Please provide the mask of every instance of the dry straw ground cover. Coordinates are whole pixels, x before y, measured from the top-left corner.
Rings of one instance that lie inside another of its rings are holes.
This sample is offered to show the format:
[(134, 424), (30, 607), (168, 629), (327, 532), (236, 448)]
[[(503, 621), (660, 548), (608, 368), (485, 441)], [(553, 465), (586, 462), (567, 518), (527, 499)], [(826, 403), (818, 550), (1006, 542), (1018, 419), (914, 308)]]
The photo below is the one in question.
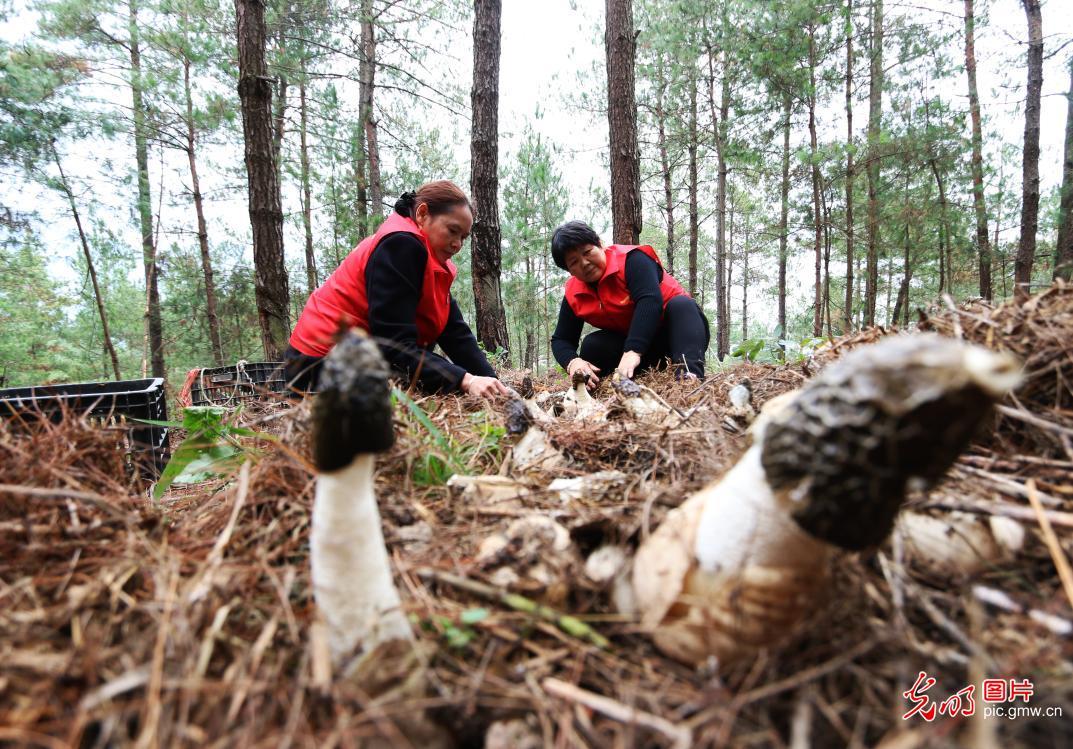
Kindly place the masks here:
[[(939, 578), (895, 545), (841, 559), (835, 582), (807, 632), (733, 673), (696, 672), (660, 656), (634, 623), (614, 614), (605, 593), (576, 579), (543, 616), (504, 604), (474, 556), (481, 541), (520, 514), (542, 510), (567, 527), (584, 552), (609, 539), (635, 544), (684, 498), (727, 468), (747, 443), (743, 427), (728, 416), (727, 390), (748, 376), (759, 404), (798, 385), (844, 351), (887, 333), (878, 329), (834, 342), (809, 360), (780, 366), (748, 363), (719, 372), (699, 387), (656, 373), (642, 380), (682, 413), (676, 424), (654, 429), (614, 416), (603, 424), (556, 423), (546, 431), (571, 462), (564, 468), (515, 476), (532, 491), (514, 503), (482, 503), (437, 482), (449, 471), (478, 475), (508, 472), (511, 437), (503, 433), (503, 416), (473, 399), (413, 396), (432, 421), (432, 431), (401, 403), (396, 407), (398, 444), (379, 461), (377, 489), (397, 578), (422, 646), (413, 675), (380, 673), (383, 689), (331, 677), (315, 618), (308, 569), (309, 519), (314, 478), (307, 451), (306, 405), (271, 400), (241, 415), (246, 425), (278, 437), (256, 443), (252, 458), (236, 476), (171, 492), (158, 504), (124, 472), (119, 433), (72, 420), (0, 427), (0, 744), (28, 746), (347, 746), (405, 744), (400, 728), (422, 709), (462, 746), (481, 746), (490, 723), (516, 717), (520, 722), (495, 728), (496, 746), (1073, 746), (1073, 644), (1061, 625), (1072, 618), (1073, 578), (1063, 579), (1073, 537), (1073, 290), (1054, 286), (1023, 305), (936, 310), (920, 326), (1014, 352), (1027, 364), (1027, 381), (939, 487), (911, 498), (912, 505), (1012, 517), (1027, 529), (1027, 545), (1012, 563), (995, 563), (971, 580)], [(922, 670), (939, 681), (929, 694), (937, 701), (984, 677), (1027, 678), (1036, 686), (1032, 704), (1061, 707), (1066, 717), (1001, 720), (949, 715), (903, 721), (906, 691)], [(604, 497), (564, 501), (545, 488), (551, 479), (615, 469), (629, 478)], [(565, 381), (552, 378), (536, 388), (563, 389)], [(578, 629), (559, 615), (571, 614), (589, 627)]]

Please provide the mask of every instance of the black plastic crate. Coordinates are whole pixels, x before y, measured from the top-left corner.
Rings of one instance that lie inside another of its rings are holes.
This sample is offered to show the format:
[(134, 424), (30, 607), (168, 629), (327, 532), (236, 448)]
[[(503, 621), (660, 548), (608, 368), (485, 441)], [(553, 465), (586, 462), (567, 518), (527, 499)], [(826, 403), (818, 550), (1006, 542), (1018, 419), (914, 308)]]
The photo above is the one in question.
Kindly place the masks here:
[[(17, 387), (0, 390), (0, 417), (20, 416), (33, 418), (42, 415), (58, 420), (64, 410), (104, 419), (113, 423), (127, 423), (127, 419), (149, 419), (166, 422), (167, 414), (163, 378), (148, 378), (136, 380)], [(145, 476), (152, 479), (160, 475), (170, 456), (167, 427), (129, 422), (130, 459), (139, 466)]]
[(228, 366), (202, 369), (193, 380), (190, 390), (190, 405), (197, 406), (211, 405), (226, 406), (235, 406), (245, 401), (261, 399), (268, 394), (286, 392), (286, 379), (283, 362), (240, 362), (233, 366)]

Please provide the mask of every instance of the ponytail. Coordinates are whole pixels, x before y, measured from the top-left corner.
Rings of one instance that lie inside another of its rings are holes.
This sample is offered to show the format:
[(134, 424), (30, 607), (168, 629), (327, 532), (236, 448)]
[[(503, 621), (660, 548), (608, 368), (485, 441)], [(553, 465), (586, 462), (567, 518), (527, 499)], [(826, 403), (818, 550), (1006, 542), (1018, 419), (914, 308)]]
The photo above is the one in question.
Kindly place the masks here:
[(459, 205), (464, 205), (472, 211), (472, 206), (465, 192), (451, 181), (447, 180), (439, 180), (424, 184), (415, 192), (404, 192), (395, 203), (394, 209), (399, 214), (412, 219), (416, 217), (417, 207), (422, 203), (426, 204), (430, 215), (434, 216), (442, 214)]

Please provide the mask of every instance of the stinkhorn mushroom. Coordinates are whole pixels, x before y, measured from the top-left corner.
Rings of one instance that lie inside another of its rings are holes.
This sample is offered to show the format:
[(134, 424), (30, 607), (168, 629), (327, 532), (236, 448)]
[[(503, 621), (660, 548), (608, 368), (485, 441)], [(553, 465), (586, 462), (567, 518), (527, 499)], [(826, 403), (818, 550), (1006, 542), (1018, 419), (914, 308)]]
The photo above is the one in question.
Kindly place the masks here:
[(728, 399), (730, 403), (729, 413), (732, 417), (743, 420), (747, 424), (752, 422), (756, 415), (752, 402), (753, 398), (752, 383), (748, 378), (744, 378), (728, 391)]
[(314, 596), (327, 627), (328, 641), (334, 664), (339, 665), (358, 651), (369, 651), (386, 641), (412, 639), (412, 632), (393, 581), (374, 489), (374, 453), (388, 449), (394, 442), (388, 368), (374, 341), (358, 332), (345, 333), (325, 359), (320, 377), (320, 389), (313, 406), (313, 456), (318, 471), (312, 517), (311, 561)]
[(820, 373), (789, 400), (781, 399), (774, 413), (754, 423), (754, 443), (726, 475), (673, 510), (637, 552), (625, 586), (616, 586), (616, 602), (635, 611), (661, 651), (688, 664), (701, 665), (714, 658), (721, 667), (787, 638), (806, 617), (826, 584), (829, 560), (837, 550), (860, 550), (880, 544), (890, 533), (909, 486), (926, 486), (937, 480), (962, 451), (992, 410), (991, 406), (1019, 381), (1019, 365), (1012, 357), (937, 335), (895, 336), (853, 351)]
[(672, 409), (649, 389), (640, 385), (631, 378), (625, 377), (616, 372), (612, 377), (612, 386), (622, 406), (630, 416), (640, 422), (655, 426), (670, 426), (674, 421), (681, 422), (682, 418), (676, 415)]
[(587, 375), (582, 372), (575, 372), (572, 378), (572, 387), (564, 395), (562, 403), (562, 412), (565, 417), (581, 421), (605, 421), (607, 413), (607, 406), (592, 397), (588, 390), (587, 383)]

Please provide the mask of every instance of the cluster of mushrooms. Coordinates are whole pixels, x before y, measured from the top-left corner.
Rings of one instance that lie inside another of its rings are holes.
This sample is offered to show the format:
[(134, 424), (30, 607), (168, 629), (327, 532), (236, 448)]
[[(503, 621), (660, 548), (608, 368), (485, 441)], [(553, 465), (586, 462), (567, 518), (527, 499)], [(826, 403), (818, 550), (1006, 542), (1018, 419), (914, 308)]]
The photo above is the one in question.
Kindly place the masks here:
[[(832, 561), (841, 554), (874, 548), (897, 532), (907, 554), (917, 555), (940, 571), (947, 564), (963, 572), (1018, 551), (1024, 532), (1015, 522), (997, 518), (989, 522), (949, 513), (942, 517), (902, 509), (907, 492), (935, 484), (992, 413), (992, 406), (1020, 382), (1020, 365), (1013, 357), (935, 334), (892, 335), (846, 354), (800, 388), (766, 403), (750, 427), (751, 445), (728, 471), (675, 508), (635, 552), (624, 546), (604, 545), (582, 559), (568, 532), (551, 518), (537, 515), (518, 519), (484, 542), (476, 557), (495, 584), (509, 588), (522, 581), (510, 558), (522, 550), (541, 564), (528, 566), (524, 574), (539, 577), (549, 597), (555, 598), (562, 569), (581, 569), (589, 582), (606, 589), (620, 612), (635, 617), (661, 652), (688, 665), (724, 668), (789, 638), (815, 610), (828, 583)], [(314, 456), (318, 471), (312, 526), (311, 559), (315, 600), (328, 632), (333, 661), (340, 674), (386, 642), (414, 640), (390, 571), (373, 485), (374, 453), (388, 449), (393, 441), (389, 372), (373, 341), (358, 332), (346, 333), (326, 359), (314, 411)], [(513, 446), (514, 467), (555, 465), (564, 460), (541, 426), (555, 418), (605, 419), (608, 409), (578, 380), (552, 412), (528, 390), (508, 404), (509, 429), (522, 435)], [(671, 425), (682, 417), (653, 393), (628, 379), (614, 382), (616, 405), (649, 424)], [(548, 488), (568, 500), (579, 492), (614, 492), (624, 477), (606, 472), (556, 482)], [(459, 477), (454, 483), (471, 492), (519, 491), (507, 477)]]

